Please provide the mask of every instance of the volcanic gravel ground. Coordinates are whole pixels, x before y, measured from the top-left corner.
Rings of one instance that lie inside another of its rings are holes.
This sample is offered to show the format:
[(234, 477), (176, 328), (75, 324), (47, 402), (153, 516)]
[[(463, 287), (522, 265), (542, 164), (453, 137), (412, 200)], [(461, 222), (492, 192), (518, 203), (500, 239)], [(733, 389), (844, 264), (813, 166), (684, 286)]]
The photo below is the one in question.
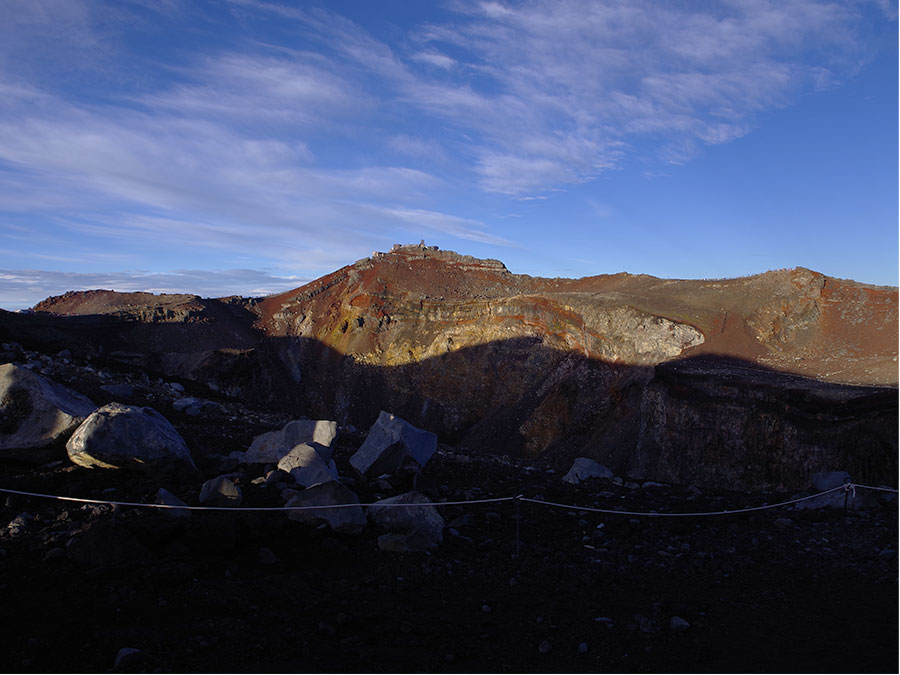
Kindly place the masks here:
[[(292, 523), (281, 513), (193, 513), (186, 523), (156, 511), (8, 496), (0, 513), (0, 568), (1, 614), (5, 640), (0, 669), (27, 672), (109, 672), (123, 646), (142, 652), (119, 670), (143, 672), (555, 672), (896, 672), (898, 667), (897, 501), (864, 512), (771, 510), (744, 515), (670, 519), (602, 514), (513, 502), (440, 507), (448, 526), (443, 546), (431, 553), (403, 554), (378, 551), (374, 526), (355, 538)], [(466, 457), (443, 447), (425, 469), (441, 499), (454, 500), (523, 495), (579, 505), (645, 511), (706, 511), (774, 503), (791, 495), (750, 495), (691, 491), (682, 487), (625, 488), (604, 480), (569, 487), (545, 467), (491, 457)], [(11, 465), (0, 468), (2, 487), (119, 500), (152, 501), (158, 485), (138, 476), (61, 465), (39, 468)], [(223, 424), (180, 418), (179, 430), (221, 451)], [(280, 505), (277, 492), (251, 484), (249, 473), (242, 482), (246, 505)], [(342, 435), (335, 454), (341, 471), (364, 434)], [(672, 616), (689, 623), (685, 631), (671, 629)], [(191, 504), (200, 488), (179, 492)], [(382, 496), (360, 488), (363, 502)]]

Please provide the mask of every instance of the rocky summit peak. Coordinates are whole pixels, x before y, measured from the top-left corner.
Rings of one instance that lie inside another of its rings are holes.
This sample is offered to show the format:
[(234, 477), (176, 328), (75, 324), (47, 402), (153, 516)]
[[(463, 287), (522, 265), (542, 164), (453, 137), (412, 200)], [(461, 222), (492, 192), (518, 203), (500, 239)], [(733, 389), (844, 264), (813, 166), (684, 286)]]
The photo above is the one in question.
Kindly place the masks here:
[(49, 298), (27, 317), (0, 312), (0, 337), (100, 356), (204, 385), (216, 393), (364, 428), (385, 409), (468, 450), (545, 457), (562, 465), (581, 455), (648, 479), (710, 481), (733, 487), (788, 486), (805, 477), (809, 468), (853, 456), (862, 428), (870, 442), (862, 470), (882, 474), (896, 464), (896, 415), (898, 290), (835, 279), (799, 267), (735, 279), (673, 280), (624, 273), (573, 279), (551, 279), (512, 274), (501, 261), (472, 257), (421, 243), (378, 252), (293, 290), (253, 301), (200, 299), (195, 296), (90, 291)]

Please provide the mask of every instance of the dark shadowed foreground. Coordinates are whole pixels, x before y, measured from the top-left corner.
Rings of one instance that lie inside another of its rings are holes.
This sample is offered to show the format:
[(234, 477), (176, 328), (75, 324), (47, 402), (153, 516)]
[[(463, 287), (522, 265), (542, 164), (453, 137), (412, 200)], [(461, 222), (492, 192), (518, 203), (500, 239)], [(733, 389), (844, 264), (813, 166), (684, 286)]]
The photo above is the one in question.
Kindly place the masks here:
[[(363, 504), (416, 492), (436, 503), (437, 542), (426, 552), (396, 553), (415, 533), (380, 533), (377, 521), (353, 536), (290, 520), (284, 512), (173, 512), (0, 493), (0, 615), (4, 638), (0, 670), (38, 672), (898, 672), (898, 533), (896, 493), (863, 491), (843, 509), (772, 509), (740, 514), (667, 518), (636, 513), (713, 512), (763, 506), (810, 494), (812, 473), (848, 472), (857, 483), (897, 487), (897, 290), (834, 279), (800, 268), (732, 280), (680, 281), (622, 274), (571, 280), (514, 276), (502, 264), (415, 245), (372, 256), (288, 293), (261, 299), (80, 292), (47, 299), (30, 314), (0, 314), (0, 489), (112, 501), (153, 503), (162, 488), (188, 504), (206, 503), (210, 482), (241, 496), (245, 507), (283, 507), (327, 489), (355, 493)], [(399, 464), (406, 446), (392, 440), (393, 467), (363, 477), (349, 464), (381, 410), (414, 424), (442, 444), (417, 476)], [(326, 453), (295, 439), (274, 457), (248, 459), (254, 438), (306, 416), (331, 429)], [(133, 432), (94, 455), (87, 431), (107, 420), (154, 419), (158, 432)], [(572, 486), (561, 479), (576, 458), (602, 462), (608, 475)], [(184, 455), (164, 473), (147, 472), (157, 456), (135, 454), (146, 445)], [(303, 482), (283, 460), (317, 462), (331, 482)], [(522, 501), (449, 504), (519, 496), (568, 505), (559, 508)], [(68, 402), (43, 417), (47, 400)], [(638, 512), (604, 514), (582, 508)]]
[[(879, 503), (864, 512), (772, 510), (737, 516), (673, 519), (605, 515), (512, 502), (440, 508), (452, 531), (434, 553), (402, 554), (379, 551), (372, 527), (353, 538), (305, 527), (277, 513), (194, 513), (186, 522), (152, 511), (9, 497), (2, 510), (2, 523), (30, 514), (2, 532), (2, 619), (6, 641), (0, 665), (7, 672), (109, 672), (122, 647), (142, 652), (118, 670), (141, 672), (601, 672), (892, 672), (897, 670), (897, 504)], [(571, 487), (544, 466), (488, 457), (471, 459), (443, 447), (426, 468), (440, 497), (455, 500), (523, 495), (574, 504), (641, 511), (712, 511), (773, 503), (791, 495), (724, 493), (680, 487), (625, 488), (603, 480)], [(135, 476), (103, 474), (78, 467), (32, 468), (5, 465), (1, 483), (13, 488), (119, 500), (152, 500), (158, 486)], [(218, 420), (175, 419), (185, 438), (212, 451), (232, 435)], [(278, 504), (265, 488), (244, 483), (245, 504)], [(336, 456), (341, 469), (362, 438), (342, 435)], [(266, 427), (261, 415), (247, 414), (248, 424), (235, 433), (250, 436)], [(377, 497), (361, 491), (363, 502)]]

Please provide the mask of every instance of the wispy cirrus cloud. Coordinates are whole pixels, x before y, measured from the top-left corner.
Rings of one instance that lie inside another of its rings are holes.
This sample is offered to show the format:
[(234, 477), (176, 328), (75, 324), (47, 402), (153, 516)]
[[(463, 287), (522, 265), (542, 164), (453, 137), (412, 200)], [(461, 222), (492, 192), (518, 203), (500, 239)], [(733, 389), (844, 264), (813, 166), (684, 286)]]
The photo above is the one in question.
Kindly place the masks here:
[[(595, 2), (533, 0), (519, 3), (461, 1), (454, 4), (455, 20), (418, 27), (409, 34), (407, 47), (384, 44), (344, 17), (323, 10), (282, 12), (316, 33), (335, 57), (331, 67), (343, 73), (349, 63), (370, 73), (383, 105), (407, 104), (443, 122), (443, 142), (463, 146), (481, 189), (521, 197), (590, 179), (636, 154), (666, 163), (687, 161), (702, 145), (728, 142), (751, 131), (759, 112), (788, 104), (800, 93), (837, 82), (857, 69), (866, 51), (860, 36), (861, 13), (855, 4), (812, 0), (730, 0), (701, 6), (630, 0), (603, 0)], [(277, 11), (277, 5), (245, 3), (263, 11)]]
[[(510, 199), (539, 200), (640, 159), (648, 174), (688, 160), (705, 145), (726, 143), (752, 131), (760, 115), (851, 76), (867, 58), (866, 21), (873, 20), (864, 0), (724, 0), (698, 4), (642, 0), (525, 0), (516, 3), (456, 0), (427, 21), (379, 30), (326, 9), (273, 1), (241, 0), (211, 4), (89, 0), (14, 0), (0, 4), (0, 245), (33, 262), (63, 247), (90, 256), (107, 247), (125, 269), (161, 268), (160, 258), (194, 255), (210, 265), (241, 266), (240, 256), (253, 256), (266, 269), (324, 271), (411, 232), (494, 246), (517, 246), (490, 216), (463, 217), (478, 211), (461, 206), (482, 199), (484, 214), (507, 212)], [(876, 2), (887, 17), (897, 17), (892, 3)]]
[[(864, 49), (858, 38), (858, 15), (852, 5), (806, 0), (783, 2), (752, 0), (683, 6), (666, 3), (610, 0), (603, 2), (458, 3), (463, 15), (454, 25), (429, 25), (418, 34), (423, 45), (450, 45), (461, 51), (457, 66), (471, 75), (452, 84), (418, 80), (408, 89), (412, 99), (435, 114), (478, 130), (485, 142), (474, 150), (482, 188), (515, 195), (586, 180), (638, 152), (671, 161), (687, 160), (701, 145), (726, 142), (748, 133), (758, 112), (787, 104), (801, 92), (819, 86), (827, 77), (839, 79), (856, 69)], [(473, 88), (474, 75), (486, 83)], [(638, 148), (649, 141), (652, 148)]]

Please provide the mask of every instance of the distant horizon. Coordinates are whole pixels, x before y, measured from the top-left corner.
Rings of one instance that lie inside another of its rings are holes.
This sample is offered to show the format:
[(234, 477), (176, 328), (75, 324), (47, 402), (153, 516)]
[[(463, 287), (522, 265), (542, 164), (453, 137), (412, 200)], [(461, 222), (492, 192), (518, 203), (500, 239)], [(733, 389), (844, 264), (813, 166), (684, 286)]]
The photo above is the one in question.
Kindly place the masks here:
[(479, 257), (500, 259), (516, 274), (572, 278), (624, 272), (668, 279), (730, 279), (797, 267), (874, 286), (900, 285), (898, 222), (898, 32), (896, 3), (882, 0), (835, 3), (828, 0), (721, 0), (694, 6), (662, 0), (440, 0), (436, 3), (248, 0), (143, 2), (139, 0), (33, 0), (0, 4), (0, 307), (14, 311), (70, 290), (98, 289), (259, 297), (292, 289), (398, 241), (420, 241)]
[[(135, 287), (124, 290), (97, 286), (78, 288), (71, 288), (44, 297), (29, 305), (20, 307), (0, 307), (4, 310), (14, 312), (31, 309), (42, 301), (70, 293), (86, 292), (149, 293), (155, 295), (191, 295), (206, 299), (217, 299), (238, 296), (248, 299), (258, 299), (291, 291), (313, 282), (344, 267), (350, 266), (362, 259), (371, 259), (371, 255), (338, 267), (315, 278), (304, 280), (299, 279), (288, 284), (283, 288), (266, 293), (252, 295), (230, 292), (211, 294), (198, 293), (187, 290), (162, 289), (150, 287)], [(611, 272), (599, 272), (578, 277), (546, 277), (539, 275), (532, 275), (507, 268), (511, 274), (543, 279), (578, 279), (597, 276), (614, 276), (622, 274), (633, 276), (648, 276), (667, 281), (693, 281), (702, 282), (727, 281), (765, 275), (771, 273), (788, 272), (800, 269), (805, 269), (825, 277), (864, 285), (877, 288), (889, 288), (898, 289), (898, 285), (882, 284), (874, 284), (830, 275), (798, 265), (793, 267), (773, 269), (730, 277), (700, 277), (686, 278), (660, 277), (646, 273), (625, 271)], [(469, 255), (463, 252), (447, 249), (439, 249), (463, 255)], [(415, 244), (401, 244), (405, 246), (415, 246)], [(379, 251), (384, 254), (390, 251)], [(0, 269), (0, 275), (4, 274)]]

